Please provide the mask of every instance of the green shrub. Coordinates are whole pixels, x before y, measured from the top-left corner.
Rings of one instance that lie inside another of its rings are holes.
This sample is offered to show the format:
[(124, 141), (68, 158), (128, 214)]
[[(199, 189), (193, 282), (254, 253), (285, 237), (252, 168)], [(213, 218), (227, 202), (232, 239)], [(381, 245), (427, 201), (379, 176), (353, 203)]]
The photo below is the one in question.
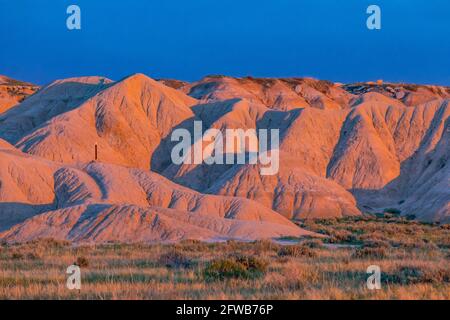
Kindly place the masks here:
[(159, 263), (162, 265), (166, 266), (168, 268), (187, 268), (191, 266), (192, 262), (192, 261), (183, 255), (180, 251), (176, 250), (172, 250), (168, 252), (161, 255), (159, 259)]
[(17, 252), (13, 252), (11, 256), (12, 259), (15, 260), (20, 260), (24, 258), (24, 257), (23, 253)]
[(230, 257), (230, 258), (214, 260), (210, 262), (207, 266), (204, 271), (204, 276), (206, 280), (223, 280), (232, 278), (245, 279), (249, 279), (258, 278), (264, 275), (267, 269), (268, 265), (266, 261), (259, 259), (255, 257)]
[(347, 230), (335, 230), (331, 233), (331, 237), (326, 240), (330, 243), (353, 243), (357, 241), (357, 239), (355, 235), (351, 232)]
[(423, 272), (419, 268), (405, 267), (401, 267), (401, 268), (393, 273), (390, 274), (386, 274), (382, 275), (382, 281), (387, 283), (394, 284), (399, 284), (406, 285), (416, 283), (420, 283), (423, 276)]
[(450, 282), (450, 270), (441, 268), (436, 269), (432, 269), (413, 267), (401, 267), (393, 273), (384, 275), (384, 281), (388, 283), (405, 285), (425, 283), (432, 283), (441, 284)]

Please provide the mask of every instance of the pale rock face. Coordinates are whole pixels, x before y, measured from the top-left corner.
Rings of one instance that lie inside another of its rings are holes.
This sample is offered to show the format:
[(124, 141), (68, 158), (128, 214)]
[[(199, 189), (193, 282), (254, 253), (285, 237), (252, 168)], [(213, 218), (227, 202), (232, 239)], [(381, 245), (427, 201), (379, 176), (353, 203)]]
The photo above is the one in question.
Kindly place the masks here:
[[(10, 230), (0, 237), (9, 241), (25, 241), (42, 237), (52, 237), (77, 241), (167, 241), (191, 238), (208, 240), (221, 239), (257, 239), (278, 236), (297, 236), (309, 234), (275, 212), (255, 202), (246, 199), (202, 194), (180, 186), (155, 173), (108, 164), (92, 163), (77, 167), (63, 165), (25, 154), (2, 142), (0, 150), (1, 165), (0, 170), (0, 231)], [(101, 233), (101, 236), (93, 236), (95, 232)], [(174, 210), (162, 210), (169, 207)], [(105, 221), (105, 216), (112, 220)], [(85, 224), (92, 224), (93, 229)], [(81, 229), (73, 229), (74, 225)], [(159, 227), (155, 229), (156, 222)]]
[[(359, 200), (358, 207), (364, 211), (368, 207), (374, 207), (378, 210), (394, 206), (400, 208), (405, 215), (409, 211), (403, 199), (408, 197), (409, 184), (415, 186), (407, 177), (415, 177), (417, 169), (410, 164), (410, 158), (420, 151), (421, 145), (429, 146), (426, 152), (433, 150), (437, 139), (443, 135), (441, 131), (431, 135), (433, 126), (442, 126), (448, 116), (440, 110), (447, 107), (450, 90), (443, 87), (398, 85), (388, 84), (381, 85), (325, 86), (327, 97), (332, 96), (339, 108), (331, 104), (324, 108), (312, 103), (312, 93), (316, 93), (316, 97), (324, 98), (308, 79), (295, 83), (294, 91), (301, 95), (311, 108), (287, 108), (270, 111), (256, 105), (264, 105), (269, 109), (278, 109), (269, 99), (254, 99), (255, 87), (270, 87), (274, 85), (274, 80), (239, 80), (226, 78), (207, 79), (192, 85), (191, 94), (206, 101), (213, 101), (220, 118), (214, 112), (204, 112), (215, 119), (207, 122), (211, 127), (228, 128), (279, 128), (281, 133), (280, 151), (292, 158), (297, 171), (306, 172), (317, 179), (324, 178), (335, 181), (337, 185), (353, 192)], [(209, 166), (195, 165), (169, 166), (162, 174), (183, 185), (210, 193), (237, 195), (259, 200), (263, 204), (289, 217), (302, 216), (336, 216), (345, 215), (342, 210), (333, 207), (349, 207), (339, 202), (342, 197), (328, 196), (327, 210), (323, 210), (318, 206), (311, 206), (311, 211), (305, 211), (303, 206), (298, 212), (291, 197), (281, 191), (277, 199), (283, 199), (274, 204), (273, 195), (278, 184), (269, 182), (276, 179), (268, 177), (258, 177), (258, 169), (249, 174), (242, 173), (251, 169), (237, 169), (232, 166)], [(418, 216), (431, 220), (435, 213), (438, 220), (448, 214), (449, 191), (440, 184), (441, 201), (437, 202), (440, 209), (430, 208)], [(238, 99), (233, 101), (254, 101), (250, 112), (243, 108), (229, 108), (231, 98)], [(437, 171), (435, 179), (446, 183), (446, 172)], [(414, 202), (417, 208), (430, 206)], [(279, 173), (276, 178), (282, 180), (285, 173)], [(307, 179), (303, 178), (298, 185), (304, 185)], [(429, 136), (435, 140), (433, 144), (428, 143)], [(359, 211), (354, 208), (346, 211), (353, 213)], [(348, 94), (342, 94), (343, 89), (347, 90)], [(313, 200), (322, 199), (314, 195)], [(238, 178), (232, 183), (235, 174)], [(330, 191), (334, 188), (323, 188)], [(404, 192), (393, 192), (398, 189)]]
[[(58, 81), (45, 88), (21, 105), (3, 116), (3, 124), (0, 128), (0, 137), (15, 143), (18, 148), (25, 152), (59, 162), (72, 164), (94, 160), (94, 145), (98, 145), (100, 161), (147, 169), (151, 167), (151, 156), (160, 143), (174, 127), (193, 116), (190, 106), (196, 101), (143, 75), (137, 74), (116, 83), (96, 77)], [(156, 159), (154, 165), (159, 166), (158, 161), (167, 161), (167, 153), (165, 158)]]
[(55, 196), (53, 186), (53, 173), (57, 166), (49, 161), (42, 159), (37, 159), (33, 157), (22, 153), (7, 143), (0, 139), (0, 230), (10, 227), (17, 223), (21, 222), (25, 219), (43, 211), (53, 208)]
[(111, 81), (107, 79), (99, 77), (85, 77), (81, 78), (73, 78), (62, 80), (57, 80), (42, 89), (19, 105), (5, 113), (0, 115), (0, 137), (10, 142), (15, 144), (27, 134), (43, 125), (48, 121), (57, 116), (68, 112), (79, 107), (84, 101), (108, 86)]
[(265, 176), (260, 174), (260, 169), (258, 165), (243, 165), (230, 170), (220, 177), (206, 192), (210, 193), (245, 197), (256, 201), (278, 212), (287, 218), (292, 219), (320, 218), (350, 216), (355, 216), (361, 214), (356, 205), (356, 201), (350, 193), (336, 183), (316, 175), (296, 165), (296, 160), (283, 153), (279, 174), (272, 176)]
[(246, 240), (255, 240), (263, 238), (272, 238), (289, 235), (298, 237), (307, 235), (314, 236), (314, 234), (303, 230), (295, 226), (287, 226), (261, 221), (244, 221), (229, 219), (222, 219), (175, 210), (152, 207), (143, 208), (130, 205), (115, 205), (93, 204), (72, 207), (49, 212), (32, 218), (21, 224), (17, 225), (4, 233), (0, 233), (0, 238), (8, 242), (21, 242), (34, 240), (38, 238), (51, 238), (82, 243), (127, 242), (170, 242), (191, 239), (206, 241), (218, 241), (231, 239)]
[(307, 168), (317, 175), (322, 177), (326, 177), (327, 167), (332, 157), (339, 139), (340, 133), (345, 119), (349, 111), (345, 110), (332, 110), (326, 111), (313, 108), (304, 109), (292, 112), (288, 119), (282, 127), (284, 133), (281, 139), (280, 150), (296, 160), (302, 167)]
[(308, 78), (287, 78), (283, 79), (267, 78), (261, 79), (248, 77), (240, 79), (222, 76), (207, 77), (198, 82), (183, 87), (182, 90), (195, 98), (210, 102), (239, 98), (264, 105), (271, 109), (285, 111), (299, 108), (312, 107), (322, 109), (339, 109), (346, 106), (348, 101), (354, 96), (332, 83)]
[[(116, 82), (100, 77), (71, 78), (53, 82), (0, 115), (0, 233), (0, 239), (13, 242), (49, 237), (79, 242), (136, 241), (177, 241), (183, 239), (217, 240), (224, 239), (257, 239), (284, 236), (299, 236), (308, 234), (289, 220), (350, 216), (368, 212), (381, 212), (386, 208), (395, 208), (425, 221), (450, 222), (450, 177), (449, 164), (450, 89), (445, 87), (392, 84), (361, 83), (346, 85), (306, 78), (266, 79), (219, 77), (208, 77), (192, 84), (171, 79), (155, 81), (140, 73)], [(280, 169), (275, 175), (261, 176), (260, 165), (172, 164), (170, 156), (174, 142), (169, 138), (175, 129), (184, 128), (193, 133), (194, 121), (202, 120), (203, 130), (217, 129), (224, 133), (228, 129), (278, 129), (280, 133)], [(0, 88), (12, 80), (0, 77)], [(99, 158), (94, 162), (95, 144)]]
[(388, 127), (385, 121), (386, 115), (392, 108), (394, 112), (400, 113), (399, 109), (405, 109), (396, 101), (390, 101), (385, 97), (379, 94), (373, 93), (367, 93), (362, 99), (362, 103), (356, 106), (348, 116), (342, 128), (343, 133), (338, 144), (335, 149), (334, 156), (329, 163), (327, 175), (344, 187), (348, 189), (376, 189), (384, 186), (399, 175), (400, 171), (400, 165), (395, 150), (395, 145)]
[(409, 158), (404, 162), (402, 170), (406, 174), (400, 175), (399, 179), (393, 181), (388, 189), (393, 189), (397, 191), (406, 202), (401, 205), (402, 211), (412, 214), (422, 220), (429, 221), (433, 221), (450, 222), (450, 143), (450, 107), (447, 101), (438, 108), (432, 121), (417, 151)]

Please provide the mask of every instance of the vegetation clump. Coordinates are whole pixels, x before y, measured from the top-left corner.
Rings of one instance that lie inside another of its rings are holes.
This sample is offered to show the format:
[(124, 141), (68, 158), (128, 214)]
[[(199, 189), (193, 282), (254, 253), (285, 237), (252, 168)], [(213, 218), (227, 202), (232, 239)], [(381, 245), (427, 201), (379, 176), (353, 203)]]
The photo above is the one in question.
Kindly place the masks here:
[(87, 267), (89, 266), (89, 262), (87, 258), (82, 256), (80, 257), (78, 257), (76, 261), (76, 265), (80, 267)]
[(240, 256), (236, 257), (231, 257), (223, 259), (214, 260), (210, 262), (204, 271), (204, 276), (206, 280), (224, 280), (233, 278), (240, 279), (252, 279), (261, 277), (267, 272), (268, 263), (261, 259), (251, 256), (249, 257)]
[(383, 276), (385, 282), (392, 284), (409, 285), (430, 283), (431, 284), (444, 284), (450, 282), (450, 270), (442, 268), (424, 268), (416, 267), (404, 266), (401, 267), (393, 273), (387, 274)]
[(376, 248), (370, 247), (362, 247), (364, 248), (360, 248), (356, 249), (352, 256), (353, 258), (358, 259), (365, 259), (369, 258), (382, 259), (386, 257), (387, 253), (386, 249), (381, 247), (374, 247)]
[(177, 250), (172, 250), (168, 252), (161, 255), (158, 262), (168, 268), (187, 268), (191, 266), (192, 262), (190, 259), (189, 259), (179, 251)]
[(278, 252), (278, 256), (283, 257), (284, 257), (288, 256), (297, 258), (300, 257), (307, 257), (312, 258), (317, 257), (317, 253), (312, 249), (309, 247), (302, 245), (291, 245), (289, 246), (285, 246), (280, 248)]
[[(399, 216), (376, 218), (372, 214), (356, 217), (300, 221), (309, 230), (323, 233), (325, 238), (292, 237), (275, 240), (214, 242), (208, 243), (192, 240), (169, 244), (123, 243), (116, 242), (93, 245), (72, 245), (68, 242), (51, 239), (47, 239), (20, 244), (0, 243), (0, 299), (218, 299), (345, 299), (450, 299), (450, 229), (448, 225), (411, 221)], [(78, 257), (85, 257), (77, 264), (90, 267), (82, 269), (84, 290), (75, 293), (69, 290), (61, 290), (66, 281), (65, 271)], [(381, 267), (382, 289), (373, 291), (366, 289), (367, 267), (374, 264)], [(339, 234), (343, 242), (327, 243), (327, 239)]]

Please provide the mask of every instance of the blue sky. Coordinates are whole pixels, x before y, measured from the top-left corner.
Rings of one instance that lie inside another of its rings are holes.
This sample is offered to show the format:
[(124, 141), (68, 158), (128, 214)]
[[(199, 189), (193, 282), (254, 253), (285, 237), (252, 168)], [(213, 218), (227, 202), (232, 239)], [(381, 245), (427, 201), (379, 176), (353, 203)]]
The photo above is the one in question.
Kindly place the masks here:
[[(191, 0), (108, 0), (0, 0), (0, 73), (19, 79), (44, 84), (58, 78), (88, 75), (103, 75), (116, 80), (134, 72), (141, 72), (155, 78), (174, 78), (186, 80), (196, 80), (208, 74), (224, 74), (234, 76), (309, 76), (336, 81), (349, 82), (381, 79), (404, 82), (450, 84), (450, 1), (446, 0)], [(366, 28), (366, 8), (371, 4), (378, 4), (382, 10), (382, 30), (372, 32)], [(81, 31), (69, 31), (66, 27), (66, 9), (72, 3), (81, 7), (82, 27)]]

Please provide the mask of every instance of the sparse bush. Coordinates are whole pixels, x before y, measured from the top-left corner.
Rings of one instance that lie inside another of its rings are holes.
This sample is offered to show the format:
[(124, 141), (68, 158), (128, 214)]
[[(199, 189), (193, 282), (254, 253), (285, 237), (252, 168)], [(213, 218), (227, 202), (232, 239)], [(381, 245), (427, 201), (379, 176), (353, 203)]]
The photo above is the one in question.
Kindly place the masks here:
[(223, 280), (227, 278), (246, 278), (248, 273), (244, 266), (233, 259), (223, 259), (221, 260), (217, 260), (212, 262), (208, 265), (204, 271), (204, 275), (207, 280)]
[(191, 239), (187, 240), (184, 240), (177, 244), (173, 246), (175, 250), (177, 250), (187, 252), (200, 252), (208, 249), (208, 244), (199, 240)]
[(207, 75), (206, 78), (219, 79), (227, 77), (225, 75), (217, 74), (210, 74), (212, 75)]
[(296, 257), (308, 257), (312, 258), (317, 256), (317, 253), (309, 247), (301, 245), (293, 245), (289, 246), (285, 246), (281, 248), (278, 252), (278, 256), (283, 257), (287, 256)]
[(24, 258), (24, 254), (20, 252), (13, 252), (11, 256), (12, 259), (15, 260), (20, 260)]
[(168, 268), (187, 268), (191, 266), (192, 262), (192, 261), (185, 256), (180, 252), (177, 250), (173, 250), (168, 252), (161, 255), (159, 259), (159, 263), (162, 265), (166, 266)]
[(236, 251), (240, 249), (241, 248), (243, 244), (242, 243), (235, 240), (227, 240), (226, 243), (227, 248), (228, 248), (232, 251)]
[(385, 248), (379, 247), (381, 248), (364, 247), (362, 248), (356, 249), (352, 256), (354, 258), (359, 259), (372, 258), (381, 259), (385, 258), (387, 253)]
[(37, 247), (41, 247), (47, 249), (61, 249), (70, 246), (71, 242), (69, 241), (63, 240), (59, 240), (52, 238), (42, 238), (25, 243), (26, 246)]
[(195, 239), (187, 239), (180, 241), (179, 245), (202, 245), (203, 243), (202, 241)]
[(372, 232), (360, 235), (359, 237), (358, 235), (358, 240), (364, 242), (362, 243), (372, 242), (376, 242), (380, 241), (381, 242), (385, 241), (386, 237), (387, 236), (380, 231), (374, 231), (376, 232)]
[(382, 281), (387, 283), (394, 284), (399, 284), (406, 285), (415, 283), (419, 283), (422, 276), (423, 276), (423, 271), (418, 268), (406, 267), (402, 267), (394, 273), (392, 274), (388, 274), (382, 275)]
[(416, 249), (431, 250), (438, 249), (438, 246), (431, 241), (423, 240), (404, 239), (400, 242), (396, 243), (396, 246), (401, 248), (408, 249)]
[(87, 267), (89, 266), (89, 262), (87, 258), (82, 256), (80, 257), (78, 257), (76, 261), (76, 265), (80, 267)]
[(36, 252), (29, 252), (28, 254), (27, 252), (26, 258), (29, 260), (36, 260), (41, 259), (41, 256)]
[(449, 283), (450, 281), (450, 269), (438, 268), (436, 269), (427, 269), (425, 270), (423, 279), (427, 282), (431, 282), (436, 284)]
[(352, 232), (345, 230), (336, 230), (331, 233), (331, 237), (326, 240), (330, 243), (353, 243), (357, 241), (357, 239), (355, 235), (354, 236)]
[(263, 273), (266, 272), (267, 266), (268, 268), (268, 263), (265, 261), (256, 257), (250, 256), (238, 256), (234, 258), (236, 259), (236, 261), (241, 264), (244, 265), (247, 270), (251, 270)]
[(318, 239), (310, 239), (303, 242), (302, 241), (302, 246), (304, 246), (312, 249), (317, 248), (322, 248), (323, 246), (323, 244), (322, 240)]
[(209, 265), (205, 268), (204, 273), (205, 279), (210, 280), (223, 280), (232, 278), (247, 279), (257, 278), (264, 275), (267, 269), (268, 264), (266, 261), (259, 259), (255, 257), (229, 257), (231, 258), (215, 260), (209, 263)]
[(363, 246), (365, 248), (386, 248), (386, 249), (391, 247), (390, 243), (386, 241), (374, 240), (367, 240), (369, 241), (364, 241)]
[(281, 246), (277, 244), (270, 240), (258, 240), (253, 243), (253, 245), (255, 253), (260, 254), (264, 253), (265, 252), (278, 251), (278, 250), (280, 247)]
[(419, 87), (418, 85), (417, 85), (408, 84), (404, 85), (404, 88), (407, 90), (415, 92), (417, 91)]
[(251, 76), (248, 76), (241, 79), (240, 80), (241, 83), (244, 83), (248, 81), (256, 83), (263, 86), (269, 86), (274, 82), (273, 79), (263, 78), (255, 78)]
[(321, 219), (316, 219), (315, 221), (317, 224), (329, 226), (333, 226), (338, 224), (338, 219), (334, 217), (333, 218)]
[(395, 273), (391, 274), (386, 274), (383, 279), (388, 283), (405, 285), (425, 283), (432, 283), (441, 284), (450, 282), (450, 270), (448, 269), (436, 268), (438, 269), (424, 269), (416, 267), (400, 267)]

